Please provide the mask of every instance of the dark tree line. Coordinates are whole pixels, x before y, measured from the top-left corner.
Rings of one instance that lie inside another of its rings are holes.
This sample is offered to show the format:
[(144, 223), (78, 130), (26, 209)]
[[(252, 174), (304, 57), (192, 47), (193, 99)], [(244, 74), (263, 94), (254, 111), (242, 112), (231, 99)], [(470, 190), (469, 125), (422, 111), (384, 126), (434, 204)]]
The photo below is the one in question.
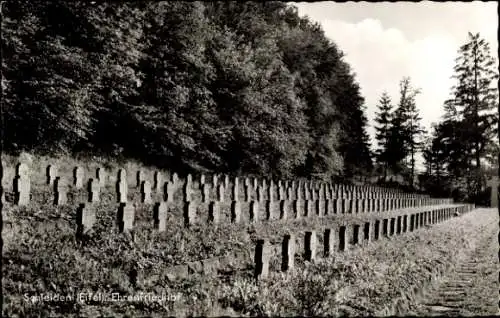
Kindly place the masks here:
[(454, 78), (456, 83), (451, 92), (451, 97), (444, 105), (445, 114), (442, 121), (434, 125), (432, 135), (424, 151), (424, 155), (427, 165), (427, 174), (430, 186), (436, 188), (435, 191), (442, 191), (447, 192), (457, 198), (479, 202), (483, 200), (480, 196), (485, 184), (485, 177), (498, 169), (499, 146), (498, 141), (498, 87), (498, 76), (496, 62), (490, 52), (488, 43), (477, 34), (469, 33), (468, 42), (460, 47), (454, 70)]
[(134, 158), (149, 164), (186, 169), (219, 171), (229, 173), (263, 174), (283, 177), (316, 175), (323, 178), (340, 177), (349, 179), (356, 175), (366, 174), (372, 169), (363, 103), (354, 75), (338, 47), (326, 37), (319, 25), (299, 16), (295, 7), (279, 2), (108, 2), (104, 3), (39, 1), (19, 2), (4, 2), (2, 16), (2, 75), (5, 147), (8, 152), (30, 151), (43, 154), (87, 154), (109, 156), (119, 159)]
[(425, 161), (426, 173), (420, 176), (427, 191), (438, 196), (452, 196), (457, 199), (474, 201), (482, 204), (486, 176), (493, 174), (498, 167), (499, 146), (498, 141), (498, 88), (496, 87), (498, 76), (495, 64), (495, 59), (491, 56), (488, 43), (477, 34), (469, 33), (468, 42), (460, 47), (453, 77), (456, 83), (451, 92), (451, 98), (444, 103), (445, 113), (441, 122), (433, 125), (431, 133), (427, 134), (420, 124), (420, 119), (414, 98), (420, 90), (412, 88), (409, 78), (404, 78), (400, 84), (400, 100), (395, 108), (388, 93), (381, 95), (376, 116), (376, 136), (378, 148), (375, 154), (377, 164), (385, 178), (389, 173), (400, 173), (408, 176), (408, 184), (412, 187), (415, 176), (415, 154), (421, 152)]
[(382, 95), (377, 106), (378, 110), (375, 120), (376, 138), (378, 147), (375, 153), (376, 159), (382, 172), (384, 182), (385, 182), (389, 171), (393, 174), (400, 174), (406, 177), (409, 186), (413, 187), (416, 173), (415, 168), (416, 156), (421, 148), (423, 135), (425, 132), (421, 124), (421, 119), (416, 104), (415, 98), (421, 90), (413, 88), (409, 77), (404, 77), (400, 83), (400, 94), (398, 104), (394, 106), (390, 97), (385, 91)]

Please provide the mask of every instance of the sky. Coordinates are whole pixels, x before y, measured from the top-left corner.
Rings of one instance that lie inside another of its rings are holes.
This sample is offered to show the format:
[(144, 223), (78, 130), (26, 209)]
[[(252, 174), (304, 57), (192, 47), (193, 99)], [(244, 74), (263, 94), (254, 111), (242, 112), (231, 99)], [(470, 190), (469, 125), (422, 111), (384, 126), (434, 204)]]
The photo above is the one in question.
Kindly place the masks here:
[[(498, 47), (497, 38), (498, 22), (496, 2), (446, 2), (440, 3), (425, 1), (416, 3), (410, 2), (382, 2), (378, 3), (360, 2), (337, 3), (330, 1), (323, 2), (299, 2), (293, 3), (298, 9), (299, 15), (308, 17), (322, 26), (326, 36), (338, 45), (345, 55), (344, 60), (350, 64), (364, 96), (369, 124), (368, 130), (373, 144), (375, 131), (373, 127), (376, 107), (383, 91), (387, 91), (396, 105), (399, 98), (399, 81), (406, 76), (410, 77), (413, 87), (422, 90), (415, 100), (421, 115), (424, 127), (430, 131), (431, 123), (438, 122), (443, 114), (443, 102), (450, 97), (450, 89), (455, 82), (451, 79), (459, 47), (467, 42), (468, 32), (479, 33), (490, 45), (491, 54), (497, 58)], [(422, 169), (422, 159), (418, 158), (418, 167)]]

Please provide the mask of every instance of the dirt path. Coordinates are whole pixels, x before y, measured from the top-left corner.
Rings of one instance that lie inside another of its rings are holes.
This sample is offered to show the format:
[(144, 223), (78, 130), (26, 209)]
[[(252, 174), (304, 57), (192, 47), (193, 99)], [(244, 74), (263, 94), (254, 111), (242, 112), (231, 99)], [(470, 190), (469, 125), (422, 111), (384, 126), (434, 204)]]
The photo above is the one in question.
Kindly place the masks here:
[(486, 225), (479, 230), (483, 233), (473, 249), (447, 274), (438, 281), (424, 293), (422, 300), (416, 307), (416, 311), (419, 316), (449, 316), (492, 315), (498, 314), (498, 293), (499, 289), (498, 278), (499, 269), (498, 262), (498, 223)]

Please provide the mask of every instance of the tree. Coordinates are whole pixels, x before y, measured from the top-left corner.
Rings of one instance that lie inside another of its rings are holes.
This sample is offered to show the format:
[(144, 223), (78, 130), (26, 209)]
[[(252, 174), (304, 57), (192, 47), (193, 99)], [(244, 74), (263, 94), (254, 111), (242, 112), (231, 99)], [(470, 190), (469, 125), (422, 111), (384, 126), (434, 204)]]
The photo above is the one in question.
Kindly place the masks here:
[(391, 114), (393, 106), (391, 105), (391, 101), (390, 97), (387, 92), (383, 92), (381, 97), (377, 106), (379, 112), (376, 112), (376, 116), (375, 121), (378, 125), (375, 126), (376, 133), (376, 137), (378, 148), (376, 151), (376, 159), (379, 164), (383, 165), (384, 169), (384, 182), (386, 179), (390, 161), (389, 152), (390, 131), (391, 125)]
[(498, 77), (495, 67), (495, 60), (490, 53), (489, 44), (477, 34), (469, 33), (469, 42), (460, 47), (459, 54), (454, 68), (455, 74), (453, 78), (457, 81), (457, 85), (453, 87), (452, 92), (453, 98), (447, 101), (449, 108), (455, 108), (460, 115), (461, 119), (471, 124), (471, 139), (470, 141), (473, 145), (475, 166), (479, 168), (486, 148), (491, 142), (494, 133), (497, 128), (494, 124), (498, 123), (498, 116), (495, 112), (498, 101), (498, 93), (497, 89), (494, 85)]
[(87, 26), (80, 18), (81, 6), (72, 4), (35, 1), (28, 3), (6, 2), (4, 8), (4, 19), (2, 23), (2, 48), (3, 52), (2, 67), (3, 102), (5, 103), (5, 137), (7, 141), (7, 149), (11, 151), (28, 150), (36, 150), (48, 153), (52, 151), (63, 152), (76, 146), (80, 146), (92, 135), (93, 105), (88, 103), (92, 96), (89, 90), (93, 80), (92, 75), (98, 70), (90, 54), (91, 49), (81, 35)]
[[(481, 168), (482, 162), (495, 147), (492, 144), (494, 136), (498, 131), (498, 113), (496, 109), (498, 102), (498, 92), (494, 84), (498, 78), (498, 74), (495, 69), (495, 59), (491, 56), (488, 43), (477, 34), (468, 33), (468, 42), (460, 47), (458, 56), (454, 69), (455, 73), (453, 77), (457, 83), (452, 89), (452, 98), (445, 102), (446, 118), (448, 125), (454, 126), (457, 130), (451, 135), (455, 143), (467, 158), (463, 158), (462, 167), (467, 171), (467, 175), (475, 180), (468, 180), (467, 183), (474, 186), (473, 192), (477, 193), (481, 187)], [(452, 160), (451, 169), (456, 169), (456, 160)]]
[(350, 66), (343, 60), (343, 53), (324, 33), (319, 24), (299, 16), (296, 8), (281, 2), (148, 2), (114, 3), (35, 1), (27, 3), (7, 2), (4, 7), (2, 81), (7, 151), (29, 150), (54, 154), (111, 155), (116, 160), (133, 158), (149, 165), (173, 167), (181, 173), (187, 170), (219, 171), (234, 174), (264, 174), (279, 177), (308, 176), (332, 177), (341, 175), (348, 178), (370, 172), (372, 163), (369, 149), (364, 102)]
[[(414, 89), (411, 84), (411, 79), (405, 76), (400, 82), (400, 96), (398, 106), (391, 114), (390, 127), (387, 136), (386, 156), (388, 159), (388, 164), (395, 173), (405, 173), (409, 169), (409, 184), (413, 187), (415, 164), (415, 155), (421, 144), (421, 137), (424, 131), (420, 124), (421, 119), (419, 116), (416, 106), (415, 97), (421, 92), (417, 89)], [(407, 159), (410, 155), (410, 160), (409, 165)]]
[(416, 153), (420, 150), (423, 143), (422, 137), (425, 133), (425, 130), (421, 124), (421, 118), (419, 115), (418, 109), (416, 108), (415, 97), (417, 90), (412, 97), (408, 99), (408, 102), (406, 106), (407, 120), (406, 124), (404, 128), (406, 133), (406, 141), (409, 152), (410, 158), (410, 186), (413, 186), (414, 179), (415, 173), (415, 159)]
[[(110, 134), (110, 122), (106, 115), (124, 113), (116, 104), (133, 103), (137, 96), (138, 64), (141, 49), (142, 29), (142, 11), (132, 5), (111, 3), (98, 4), (74, 2), (33, 1), (25, 4), (10, 2), (5, 6), (2, 43), (4, 55), (3, 65), (5, 89), (4, 93), (7, 111), (6, 137), (10, 150), (30, 150), (48, 153), (86, 151), (102, 147), (107, 154), (109, 141), (120, 134)], [(115, 126), (123, 127), (123, 123)]]

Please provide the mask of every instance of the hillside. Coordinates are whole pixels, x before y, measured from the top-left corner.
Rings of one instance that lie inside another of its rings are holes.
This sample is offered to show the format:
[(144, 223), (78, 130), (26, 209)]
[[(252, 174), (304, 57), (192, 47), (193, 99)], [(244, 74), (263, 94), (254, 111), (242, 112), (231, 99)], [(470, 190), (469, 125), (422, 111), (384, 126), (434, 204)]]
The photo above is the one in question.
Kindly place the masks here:
[(341, 49), (325, 37), (320, 27), (307, 19), (299, 17), (295, 8), (282, 2), (168, 2), (106, 3), (31, 1), (27, 3), (5, 2), (2, 25), (4, 128), (4, 151), (12, 154), (27, 151), (42, 155), (55, 154), (89, 157), (93, 155), (175, 168), (179, 171), (215, 171), (233, 174), (257, 174), (281, 177), (320, 175), (325, 178), (346, 177), (367, 172), (371, 165), (365, 130), (366, 119), (362, 106), (364, 101), (351, 68), (343, 59)]

